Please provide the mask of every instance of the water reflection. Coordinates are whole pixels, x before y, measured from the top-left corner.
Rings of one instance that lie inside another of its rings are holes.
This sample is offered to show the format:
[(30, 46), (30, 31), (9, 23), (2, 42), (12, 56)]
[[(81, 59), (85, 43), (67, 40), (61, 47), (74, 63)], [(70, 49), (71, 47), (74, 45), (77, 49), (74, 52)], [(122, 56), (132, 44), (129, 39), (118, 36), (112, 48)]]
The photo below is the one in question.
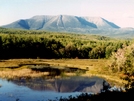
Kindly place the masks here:
[(100, 78), (96, 77), (90, 77), (92, 78), (84, 77), (68, 77), (66, 78), (51, 79), (37, 78), (28, 79), (22, 78), (16, 79), (9, 81), (4, 80), (0, 80), (0, 84), (3, 86), (0, 89), (0, 101), (17, 101), (17, 99), (19, 99), (18, 101), (34, 101), (50, 99), (61, 96), (66, 97), (70, 95), (74, 95), (79, 94), (82, 92), (88, 92), (97, 93), (104, 89), (104, 88), (109, 87), (109, 84), (104, 80)]

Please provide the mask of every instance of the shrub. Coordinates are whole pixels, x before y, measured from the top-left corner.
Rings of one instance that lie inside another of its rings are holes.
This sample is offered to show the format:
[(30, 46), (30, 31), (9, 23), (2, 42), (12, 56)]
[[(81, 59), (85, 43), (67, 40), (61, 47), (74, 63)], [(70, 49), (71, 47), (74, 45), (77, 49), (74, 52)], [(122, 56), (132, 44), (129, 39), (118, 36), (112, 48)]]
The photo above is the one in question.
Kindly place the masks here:
[(122, 49), (118, 49), (117, 52), (113, 53), (111, 57), (111, 62), (109, 68), (111, 70), (114, 72), (122, 73), (127, 76), (124, 77), (126, 78), (122, 78), (128, 81), (128, 85), (127, 83), (126, 87), (130, 88), (134, 87), (134, 44), (131, 45), (126, 47), (125, 47)]

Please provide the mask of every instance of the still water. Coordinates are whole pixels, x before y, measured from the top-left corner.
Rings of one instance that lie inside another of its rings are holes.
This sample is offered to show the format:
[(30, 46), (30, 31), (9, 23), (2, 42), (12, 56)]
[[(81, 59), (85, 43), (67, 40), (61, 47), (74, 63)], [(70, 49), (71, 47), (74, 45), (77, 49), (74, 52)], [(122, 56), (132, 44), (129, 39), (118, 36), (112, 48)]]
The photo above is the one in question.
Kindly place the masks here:
[(0, 91), (0, 101), (48, 101), (48, 99), (55, 100), (53, 99), (60, 98), (62, 95), (62, 98), (70, 96), (70, 95), (75, 96), (76, 96), (84, 92), (91, 93), (96, 93), (100, 92), (103, 89), (104, 83), (106, 87), (110, 85), (104, 80), (100, 78), (96, 77), (90, 77), (92, 78), (84, 77), (71, 77), (69, 78), (51, 79), (38, 78), (30, 79), (21, 78), (13, 80), (8, 81), (6, 80), (0, 79), (0, 86), (1, 84)]

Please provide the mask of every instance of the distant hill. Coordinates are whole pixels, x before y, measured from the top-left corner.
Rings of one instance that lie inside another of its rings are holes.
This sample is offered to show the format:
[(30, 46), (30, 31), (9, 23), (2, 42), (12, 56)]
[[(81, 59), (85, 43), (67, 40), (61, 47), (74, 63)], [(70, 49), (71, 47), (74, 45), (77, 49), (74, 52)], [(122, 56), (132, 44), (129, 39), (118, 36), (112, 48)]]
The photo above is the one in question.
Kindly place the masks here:
[(77, 33), (82, 34), (80, 33), (87, 34), (94, 34), (104, 36), (114, 37), (119, 38), (133, 38), (134, 36), (134, 28), (121, 28), (117, 25), (112, 22), (106, 20), (106, 19), (99, 17), (82, 17), (78, 16), (62, 15), (53, 16), (45, 15), (40, 15), (27, 19), (21, 19), (19, 20), (6, 25), (0, 27), (7, 28), (19, 29), (32, 30), (41, 30), (57, 32)]
[(75, 16), (63, 15), (51, 16), (45, 15), (41, 15), (39, 16), (35, 16), (31, 18), (27, 19), (23, 19), (19, 20), (7, 25), (2, 26), (2, 27), (7, 28), (16, 28), (20, 29), (35, 30), (42, 30), (57, 31), (74, 32), (89, 32), (92, 28), (93, 30), (100, 29), (116, 29), (120, 28), (120, 27), (111, 22), (108, 21), (103, 18), (99, 17), (81, 17)]

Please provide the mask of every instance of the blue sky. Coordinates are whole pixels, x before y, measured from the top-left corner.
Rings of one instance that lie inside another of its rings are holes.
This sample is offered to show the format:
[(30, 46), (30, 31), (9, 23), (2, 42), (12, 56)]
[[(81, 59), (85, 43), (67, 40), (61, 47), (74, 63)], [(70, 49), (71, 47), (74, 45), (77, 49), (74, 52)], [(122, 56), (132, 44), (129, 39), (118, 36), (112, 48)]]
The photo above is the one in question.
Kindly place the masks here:
[(20, 19), (27, 19), (32, 17), (36, 15), (57, 15), (61, 14), (68, 15), (85, 16), (98, 17), (102, 17), (107, 20), (113, 22), (121, 27), (134, 27), (134, 0), (0, 0), (0, 25), (5, 25)]

